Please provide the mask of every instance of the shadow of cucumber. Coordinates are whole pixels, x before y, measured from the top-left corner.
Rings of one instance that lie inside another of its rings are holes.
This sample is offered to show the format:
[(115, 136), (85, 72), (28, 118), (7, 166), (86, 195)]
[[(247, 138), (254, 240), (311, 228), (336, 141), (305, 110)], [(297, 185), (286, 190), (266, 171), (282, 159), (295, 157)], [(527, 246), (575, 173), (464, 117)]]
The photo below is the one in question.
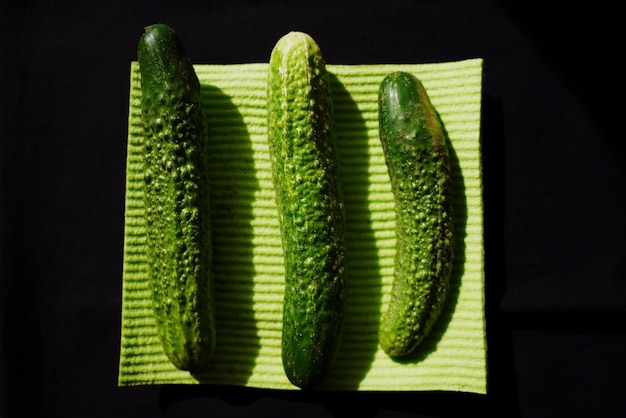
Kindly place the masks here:
[(213, 86), (203, 85), (202, 90), (209, 127), (209, 145), (208, 149), (210, 185), (213, 259), (216, 301), (216, 346), (209, 369), (204, 374), (193, 376), (202, 383), (214, 383), (218, 381), (223, 384), (245, 385), (253, 371), (260, 348), (260, 342), (253, 309), (253, 281), (255, 272), (253, 260), (253, 230), (252, 226), (254, 195), (259, 186), (255, 171), (251, 138), (241, 114), (228, 95)]
[(346, 259), (345, 306), (342, 339), (333, 369), (320, 388), (333, 388), (337, 386), (347, 390), (356, 390), (371, 367), (378, 348), (377, 340), (382, 283), (377, 246), (372, 223), (372, 214), (369, 207), (369, 155), (368, 134), (366, 124), (355, 101), (336, 75), (328, 73), (335, 111), (335, 128), (340, 177), (343, 191), (346, 216), (346, 236), (345, 243)]

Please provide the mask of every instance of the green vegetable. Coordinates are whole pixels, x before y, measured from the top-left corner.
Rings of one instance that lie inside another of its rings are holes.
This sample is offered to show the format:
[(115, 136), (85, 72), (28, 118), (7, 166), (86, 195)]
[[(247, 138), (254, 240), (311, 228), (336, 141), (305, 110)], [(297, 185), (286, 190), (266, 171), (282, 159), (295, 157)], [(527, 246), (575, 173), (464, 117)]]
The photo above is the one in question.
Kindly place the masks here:
[(285, 272), (285, 289), (282, 338), (282, 357), (285, 373), (292, 383), (301, 388), (313, 387), (323, 379), (331, 367), (339, 344), (343, 319), (344, 261), (344, 210), (333, 133), (333, 114), (332, 101), (324, 59), (318, 46), (308, 34), (291, 31), (277, 42), (271, 54), (268, 82), (268, 138), (284, 254)]
[(207, 133), (198, 78), (178, 36), (169, 26), (157, 24), (146, 28), (138, 44), (138, 60), (140, 68), (142, 97), (141, 102), (142, 117), (145, 133), (144, 161), (145, 165), (145, 202), (149, 274), (158, 334), (165, 353), (175, 367), (192, 372), (199, 372), (206, 366), (215, 346), (214, 308), (212, 274), (211, 233), (209, 221), (209, 188), (206, 157)]
[(395, 271), (388, 309), (383, 317), (379, 333), (379, 345), (390, 357), (400, 357), (411, 353), (430, 331), (440, 314), (449, 288), (453, 243), (453, 229), (450, 164), (448, 147), (440, 121), (421, 82), (413, 75), (402, 72), (390, 73), (382, 82), (379, 91), (379, 111), (380, 137), (393, 190), (396, 210), (396, 240)]

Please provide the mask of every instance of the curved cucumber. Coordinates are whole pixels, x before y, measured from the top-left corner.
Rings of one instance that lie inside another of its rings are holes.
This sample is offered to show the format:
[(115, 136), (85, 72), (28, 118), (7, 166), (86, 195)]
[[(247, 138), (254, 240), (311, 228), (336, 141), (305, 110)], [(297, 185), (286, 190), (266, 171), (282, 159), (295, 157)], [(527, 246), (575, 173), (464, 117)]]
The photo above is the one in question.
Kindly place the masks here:
[(333, 136), (333, 110), (328, 78), (320, 49), (309, 35), (299, 32), (290, 32), (279, 40), (271, 53), (268, 82), (268, 136), (273, 176), (283, 245), (285, 269), (285, 288), (282, 337), (282, 356), (285, 373), (293, 384), (302, 388), (310, 387), (321, 381), (330, 368), (339, 344), (343, 317), (344, 255), (344, 209), (337, 174), (338, 167)]
[(413, 75), (401, 71), (387, 75), (380, 85), (379, 95), (380, 137), (394, 194), (396, 210), (396, 240), (397, 246), (394, 277), (388, 309), (383, 317), (379, 333), (379, 345), (389, 356), (396, 357), (410, 354), (429, 332), (439, 316), (448, 291), (452, 261), (453, 237), (451, 182), (449, 152), (439, 119), (421, 82)]
[(175, 367), (197, 373), (206, 366), (215, 344), (213, 289), (211, 266), (211, 233), (209, 221), (209, 191), (206, 156), (207, 134), (201, 99), (200, 85), (192, 65), (177, 34), (169, 26), (158, 24), (146, 28), (138, 44), (138, 60), (140, 68), (142, 97), (141, 105), (145, 136), (144, 161), (145, 167), (145, 201), (149, 274), (158, 334), (165, 353)]

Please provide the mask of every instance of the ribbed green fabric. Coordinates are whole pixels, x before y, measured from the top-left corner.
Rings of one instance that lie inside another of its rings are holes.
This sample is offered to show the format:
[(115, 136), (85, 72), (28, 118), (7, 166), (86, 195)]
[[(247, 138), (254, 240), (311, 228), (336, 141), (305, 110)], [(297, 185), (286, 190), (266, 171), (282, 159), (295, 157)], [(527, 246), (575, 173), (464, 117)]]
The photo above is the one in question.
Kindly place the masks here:
[[(320, 390), (410, 391), (441, 390), (486, 394), (487, 367), (484, 304), (483, 215), (480, 139), (482, 59), (472, 59), (455, 62), (430, 64), (368, 65), (328, 65), (335, 110), (335, 127), (347, 218), (346, 257), (346, 304), (343, 337), (335, 366)], [(137, 62), (131, 64), (122, 291), (122, 312), (119, 386), (172, 383), (233, 385), (277, 389), (294, 389), (283, 373), (280, 348), (283, 287), (283, 260), (266, 137), (266, 86), (268, 64), (196, 65), (204, 96), (210, 127), (210, 154), (213, 242), (217, 313), (217, 344), (210, 370), (199, 379), (173, 367), (162, 352), (156, 336), (147, 287), (140, 151), (143, 139), (140, 118), (140, 83)], [(442, 120), (452, 145), (456, 240), (452, 291), (439, 321), (414, 358), (400, 363), (389, 359), (377, 346), (378, 324), (388, 302), (392, 280), (395, 245), (393, 197), (378, 135), (377, 92), (384, 75), (397, 70), (412, 72), (423, 82)]]

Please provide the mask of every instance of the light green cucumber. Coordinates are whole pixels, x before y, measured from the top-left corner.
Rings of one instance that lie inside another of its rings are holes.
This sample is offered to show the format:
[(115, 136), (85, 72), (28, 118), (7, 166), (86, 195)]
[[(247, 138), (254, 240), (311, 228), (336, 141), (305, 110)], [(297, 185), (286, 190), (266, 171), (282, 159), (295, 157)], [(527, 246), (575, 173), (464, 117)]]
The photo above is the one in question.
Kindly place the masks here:
[(309, 388), (321, 382), (331, 368), (339, 345), (343, 320), (344, 262), (344, 211), (333, 132), (333, 106), (324, 59), (318, 46), (308, 34), (291, 31), (278, 41), (271, 53), (268, 82), (268, 136), (272, 170), (284, 253), (285, 275), (285, 287), (282, 334), (282, 359), (286, 375), (293, 384), (301, 388)]
[(209, 220), (209, 187), (206, 156), (207, 148), (207, 129), (204, 115), (199, 81), (179, 37), (169, 26), (158, 24), (147, 27), (138, 44), (138, 57), (141, 79), (141, 107), (145, 136), (144, 155), (145, 213), (147, 236), (149, 278), (158, 333), (165, 353), (175, 367), (195, 373), (206, 367), (215, 346), (214, 303), (211, 263), (211, 232)]
[(379, 113), (380, 137), (395, 199), (396, 219), (396, 248), (394, 277), (388, 308), (383, 316), (379, 332), (379, 342), (382, 349), (391, 357), (401, 357), (410, 354), (429, 333), (440, 314), (448, 293), (453, 253), (452, 185), (451, 177), (449, 150), (441, 123), (422, 83), (414, 75), (403, 72), (394, 72), (383, 79), (379, 92)]

